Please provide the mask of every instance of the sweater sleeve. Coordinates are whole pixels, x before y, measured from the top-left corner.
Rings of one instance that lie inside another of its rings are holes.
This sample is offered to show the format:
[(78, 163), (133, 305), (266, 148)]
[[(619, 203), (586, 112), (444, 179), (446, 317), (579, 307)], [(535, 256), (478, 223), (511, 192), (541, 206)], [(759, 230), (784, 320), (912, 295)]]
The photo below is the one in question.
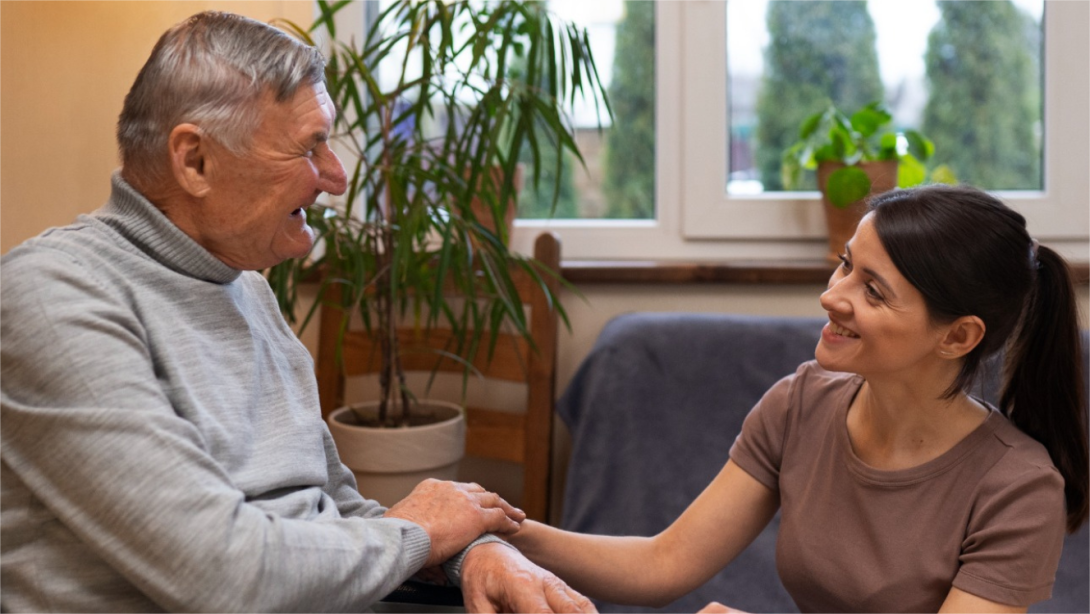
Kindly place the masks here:
[(325, 428), (322, 434), (322, 441), (327, 461), (327, 469), (328, 479), (324, 489), (336, 504), (339, 513), (342, 517), (379, 518), (386, 512), (387, 508), (376, 501), (363, 497), (357, 488), (357, 484), (351, 470), (340, 461), (335, 444), (329, 431)]
[[(421, 527), (406, 521), (373, 517), (376, 509), (357, 499), (354, 516), (322, 515), (315, 521), (278, 516), (252, 504), (210, 453), (199, 429), (176, 413), (161, 387), (162, 378), (149, 357), (141, 325), (121, 292), (106, 290), (71, 256), (5, 258), (0, 309), (2, 380), (2, 457), (5, 465), (76, 539), (68, 565), (105, 563), (164, 609), (194, 611), (307, 611), (364, 609), (418, 570), (429, 554), (429, 539)], [(53, 591), (73, 590), (54, 584)]]

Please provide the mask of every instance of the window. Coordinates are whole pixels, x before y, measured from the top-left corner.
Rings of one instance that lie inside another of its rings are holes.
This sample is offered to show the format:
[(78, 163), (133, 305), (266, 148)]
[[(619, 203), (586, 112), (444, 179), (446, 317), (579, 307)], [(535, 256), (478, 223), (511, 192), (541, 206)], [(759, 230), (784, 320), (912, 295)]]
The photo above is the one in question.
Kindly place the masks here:
[[(586, 100), (569, 110), (578, 143), (586, 165), (585, 170), (573, 156), (565, 155), (558, 205), (554, 217), (570, 219), (653, 219), (655, 208), (655, 3), (647, 0), (628, 1), (620, 0), (548, 0), (548, 9), (559, 18), (575, 23), (587, 31), (599, 76), (609, 93), (614, 113), (613, 121)], [(555, 179), (552, 169), (543, 168), (539, 191), (528, 181), (520, 197), (519, 218), (547, 218)]]
[[(652, 184), (654, 216), (642, 219), (605, 219), (607, 206), (600, 183), (576, 197), (592, 204), (578, 219), (519, 219), (513, 240), (516, 249), (531, 251), (533, 238), (545, 228), (561, 235), (566, 259), (773, 259), (820, 258), (824, 249), (824, 220), (815, 192), (774, 192), (753, 184), (753, 173), (738, 165), (746, 126), (728, 114), (739, 106), (728, 63), (731, 54), (758, 52), (736, 52), (728, 20), (741, 20), (741, 10), (749, 8), (759, 21), (765, 15), (750, 2), (699, 1), (654, 3), (654, 168)], [(1085, 44), (1090, 16), (1090, 3), (1045, 1), (1043, 12), (1031, 1), (1015, 0), (1020, 5), (1043, 13), (1041, 118), (1036, 136), (1041, 148), (1038, 179), (999, 192), (1000, 196), (1026, 216), (1034, 233), (1070, 256), (1086, 260), (1090, 221), (1085, 200), (1090, 191), (1090, 90), (1090, 52)], [(600, 71), (612, 72), (617, 26), (624, 14), (617, 0), (592, 9), (583, 25), (590, 30)], [(596, 3), (554, 0), (551, 8), (565, 18), (581, 19), (572, 5)], [(873, 0), (869, 4), (879, 11), (901, 3)], [(920, 96), (916, 86), (902, 96)]]
[[(689, 240), (729, 239), (732, 246), (741, 240), (753, 247), (752, 254), (761, 258), (773, 244), (780, 257), (810, 257), (811, 240), (821, 238), (825, 228), (819, 207), (815, 207), (816, 193), (791, 193), (731, 194), (728, 188), (727, 106), (728, 94), (726, 54), (701, 53), (709, 40), (725, 41), (727, 5), (720, 2), (684, 3), (679, 19), (685, 35), (681, 41), (684, 79), (681, 105), (683, 166), (682, 235)], [(1032, 231), (1041, 238), (1068, 242), (1069, 253), (1085, 259), (1088, 218), (1085, 200), (1090, 188), (1085, 170), (1088, 166), (1088, 76), (1090, 72), (1086, 43), (1089, 4), (1047, 1), (1044, 11), (1044, 108), (1042, 189), (1002, 192), (998, 194), (1027, 217)]]
[[(586, 166), (568, 152), (562, 152), (560, 179), (556, 178), (557, 148), (540, 141), (541, 175), (535, 182), (529, 163), (520, 194), (518, 216), (522, 219), (601, 219), (654, 219), (654, 173), (655, 108), (654, 69), (655, 3), (650, 1), (598, 0), (592, 3), (579, 0), (546, 0), (546, 9), (556, 17), (573, 23), (586, 30), (601, 81), (610, 93), (615, 113), (612, 119), (592, 100), (577, 96), (574, 105), (565, 105)], [(420, 70), (419, 57), (405, 59), (402, 45), (380, 63), (377, 74), (380, 87), (387, 91), (394, 89), (403, 70), (412, 75)], [(391, 4), (390, 0), (364, 3), (363, 17), (364, 23), (374, 23)], [(520, 158), (528, 164), (532, 152), (527, 142)], [(554, 189), (558, 184), (559, 190), (555, 211), (552, 210)]]
[[(847, 114), (873, 101), (883, 101), (893, 116), (892, 128), (921, 130), (935, 142), (935, 156), (927, 163), (932, 169), (945, 164), (962, 182), (994, 190), (1041, 190), (1041, 59), (1043, 0), (973, 3), (917, 1), (913, 3), (818, 0), (799, 4), (781, 0), (752, 0), (726, 4), (729, 110), (728, 195), (743, 195), (782, 190), (782, 153), (797, 140), (798, 128), (804, 119), (825, 109), (830, 101)], [(813, 171), (804, 175), (805, 189), (816, 190)]]

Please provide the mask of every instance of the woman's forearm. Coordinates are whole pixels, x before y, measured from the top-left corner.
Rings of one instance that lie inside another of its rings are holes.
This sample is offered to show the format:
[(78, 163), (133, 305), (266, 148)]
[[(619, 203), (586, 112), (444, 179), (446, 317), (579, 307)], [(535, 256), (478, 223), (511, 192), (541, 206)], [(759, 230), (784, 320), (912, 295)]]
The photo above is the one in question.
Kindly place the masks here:
[(510, 540), (534, 562), (554, 572), (573, 587), (589, 596), (621, 604), (663, 606), (701, 585), (736, 557), (769, 522), (778, 507), (778, 497), (775, 493), (729, 461), (718, 476), (670, 527), (654, 537), (623, 537), (577, 534), (529, 521)]
[(525, 521), (518, 533), (507, 539), (534, 562), (555, 573), (575, 589), (588, 596), (620, 604), (661, 606), (668, 603), (685, 592), (686, 587), (677, 586), (668, 569), (670, 563), (657, 553), (657, 538), (627, 536), (623, 537), (579, 534), (562, 530), (532, 521)]

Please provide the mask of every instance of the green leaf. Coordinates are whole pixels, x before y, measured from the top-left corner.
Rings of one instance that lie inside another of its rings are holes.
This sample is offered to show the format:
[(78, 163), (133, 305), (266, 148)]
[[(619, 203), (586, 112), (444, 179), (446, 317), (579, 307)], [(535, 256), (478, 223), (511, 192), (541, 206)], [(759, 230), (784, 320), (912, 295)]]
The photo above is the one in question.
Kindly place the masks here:
[(815, 164), (822, 162), (833, 162), (840, 161), (841, 157), (837, 152), (832, 143), (829, 143), (817, 149), (813, 152), (813, 160)]
[(781, 168), (781, 180), (786, 190), (793, 190), (798, 184), (801, 177), (802, 169), (797, 156), (785, 154), (782, 161)]
[(853, 141), (851, 133), (841, 125), (837, 124), (830, 130), (829, 135), (835, 160), (842, 161), (846, 161), (856, 153), (857, 147)]
[(931, 181), (934, 183), (941, 183), (951, 185), (957, 185), (958, 181), (957, 177), (952, 168), (944, 164), (935, 168), (931, 173)]
[(893, 160), (898, 158), (898, 138), (896, 134), (892, 133), (885, 133), (880, 137), (879, 144), (879, 149), (876, 158), (878, 160)]
[(843, 209), (855, 202), (865, 198), (870, 191), (871, 183), (865, 172), (857, 166), (847, 166), (837, 170), (830, 174), (826, 182), (826, 194), (830, 202), (836, 207)]
[(908, 152), (919, 160), (924, 161), (928, 160), (934, 154), (934, 144), (917, 130), (906, 130), (904, 134), (908, 142)]
[(911, 154), (906, 154), (900, 158), (898, 169), (898, 187), (904, 188), (914, 186), (923, 183), (926, 177), (926, 170), (923, 164)]
[(873, 103), (855, 112), (851, 117), (851, 125), (853, 129), (865, 138), (875, 134), (879, 129), (890, 121), (893, 117), (882, 107)]
[(806, 140), (814, 133), (825, 114), (824, 110), (823, 112), (816, 113), (805, 119), (801, 125), (799, 132), (799, 136), (800, 140)]

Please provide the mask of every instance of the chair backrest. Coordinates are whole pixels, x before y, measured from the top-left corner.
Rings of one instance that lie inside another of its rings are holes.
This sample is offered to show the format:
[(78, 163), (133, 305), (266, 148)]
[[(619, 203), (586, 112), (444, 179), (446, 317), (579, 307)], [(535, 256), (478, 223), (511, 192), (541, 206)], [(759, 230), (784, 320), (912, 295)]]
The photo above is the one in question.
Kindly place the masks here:
[[(476, 407), (466, 407), (466, 455), (523, 464), (523, 490), (521, 507), (531, 519), (547, 522), (551, 484), (551, 460), (558, 324), (558, 315), (539, 284), (521, 269), (514, 269), (512, 275), (524, 306), (529, 308), (529, 323), (534, 349), (518, 334), (501, 333), (490, 362), (487, 357), (488, 335), (484, 335), (478, 355), (471, 361), (484, 379), (523, 383), (526, 391), (526, 411), (518, 412)], [(323, 417), (343, 405), (347, 377), (377, 373), (381, 366), (380, 353), (365, 330), (349, 328), (344, 337), (340, 365), (337, 359), (337, 342), (344, 315), (332, 285), (322, 304), (316, 369)], [(407, 351), (401, 355), (406, 372), (463, 372), (464, 364), (428, 351)], [(553, 271), (560, 271), (560, 245), (553, 233), (544, 233), (535, 240), (534, 258)], [(421, 341), (416, 330), (399, 330), (399, 341), (404, 349), (420, 348), (445, 349), (449, 331), (437, 330)], [(542, 278), (556, 296), (559, 292), (559, 280), (543, 273)]]

